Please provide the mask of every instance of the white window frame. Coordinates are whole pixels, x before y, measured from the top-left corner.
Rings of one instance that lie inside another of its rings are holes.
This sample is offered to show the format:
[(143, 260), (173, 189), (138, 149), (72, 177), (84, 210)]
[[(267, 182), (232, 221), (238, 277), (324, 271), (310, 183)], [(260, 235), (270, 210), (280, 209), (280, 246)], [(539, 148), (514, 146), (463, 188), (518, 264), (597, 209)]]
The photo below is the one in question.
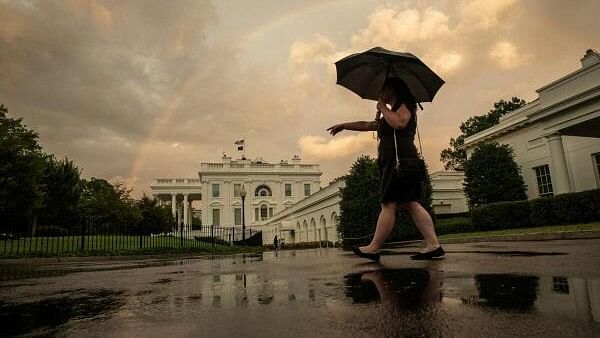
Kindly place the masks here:
[[(212, 211), (212, 225), (215, 226), (220, 226), (220, 217), (221, 211), (220, 213), (220, 208), (213, 208)], [(217, 215), (217, 221), (215, 221), (215, 215)]]
[[(305, 183), (304, 186), (304, 196), (306, 197), (310, 196), (311, 192), (311, 187), (310, 183)], [(308, 190), (307, 192), (307, 188), (308, 186)]]
[[(554, 190), (549, 164), (544, 164), (542, 165), (531, 168), (533, 169), (536, 180), (536, 184), (538, 188), (538, 196), (541, 197), (547, 196), (550, 197), (554, 196)], [(547, 189), (549, 191), (543, 191)]]
[[(293, 187), (292, 183), (284, 183), (284, 196), (287, 197), (292, 197), (293, 195)], [(287, 193), (287, 188), (289, 185), (289, 196)]]
[[(218, 183), (212, 183), (211, 186), (211, 196), (214, 198), (220, 198), (220, 184)], [(216, 191), (215, 189), (216, 186)]]
[[(234, 225), (242, 225), (242, 209), (240, 208), (234, 208)], [(239, 219), (238, 217), (239, 215)]]
[[(264, 220), (268, 218), (268, 206), (266, 204), (262, 204), (259, 208), (260, 210), (259, 214), (260, 218), (260, 220)], [(263, 214), (263, 209), (264, 211), (264, 217)]]
[(594, 175), (596, 179), (597, 187), (600, 188), (600, 152), (595, 153), (591, 154), (594, 172), (595, 175)]

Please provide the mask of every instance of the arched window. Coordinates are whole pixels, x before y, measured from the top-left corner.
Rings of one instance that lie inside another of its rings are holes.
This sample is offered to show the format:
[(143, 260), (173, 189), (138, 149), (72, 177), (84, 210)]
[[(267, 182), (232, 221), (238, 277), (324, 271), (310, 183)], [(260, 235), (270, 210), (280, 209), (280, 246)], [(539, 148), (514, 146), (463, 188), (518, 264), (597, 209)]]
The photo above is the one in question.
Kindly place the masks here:
[(263, 184), (258, 186), (255, 191), (255, 195), (256, 197), (263, 196), (272, 196), (272, 192), (270, 188), (266, 185)]

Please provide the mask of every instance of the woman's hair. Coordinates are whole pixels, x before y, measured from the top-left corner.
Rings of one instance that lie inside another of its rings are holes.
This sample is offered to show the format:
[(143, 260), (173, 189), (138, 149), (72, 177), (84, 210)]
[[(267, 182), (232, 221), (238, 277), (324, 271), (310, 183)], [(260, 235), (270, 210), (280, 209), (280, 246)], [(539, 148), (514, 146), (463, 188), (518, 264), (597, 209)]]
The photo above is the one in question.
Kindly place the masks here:
[(404, 102), (408, 109), (411, 113), (415, 113), (417, 104), (415, 99), (410, 90), (406, 84), (402, 79), (398, 78), (387, 78), (384, 84), (384, 87), (391, 87), (393, 91), (394, 95), (394, 100), (392, 103), (392, 110), (396, 111)]

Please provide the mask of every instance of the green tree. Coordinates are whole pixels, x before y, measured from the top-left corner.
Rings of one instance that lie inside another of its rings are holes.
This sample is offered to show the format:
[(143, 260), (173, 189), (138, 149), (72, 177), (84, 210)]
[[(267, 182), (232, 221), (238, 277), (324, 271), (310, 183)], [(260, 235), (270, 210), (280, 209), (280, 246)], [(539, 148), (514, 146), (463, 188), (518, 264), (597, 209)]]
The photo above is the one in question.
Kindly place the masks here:
[[(342, 199), (340, 203), (340, 222), (338, 226), (338, 231), (343, 239), (343, 244), (346, 249), (351, 245), (362, 244), (369, 241), (369, 236), (374, 232), (380, 210), (379, 193), (379, 173), (377, 160), (366, 156), (360, 156), (352, 166), (349, 174), (344, 176), (346, 186), (342, 190)], [(418, 237), (418, 232), (411, 218), (403, 208), (397, 207), (396, 225), (389, 240), (397, 240)], [(427, 179), (424, 183), (423, 195), (419, 201), (423, 207), (429, 211), (431, 215), (435, 219), (432, 207), (432, 189), (431, 180), (427, 171)]]
[(495, 103), (493, 108), (486, 114), (470, 117), (464, 122), (460, 126), (461, 135), (456, 138), (451, 138), (449, 143), (450, 147), (441, 151), (440, 159), (444, 164), (446, 170), (464, 170), (464, 166), (467, 159), (466, 153), (463, 147), (465, 138), (466, 138), (491, 127), (499, 123), (500, 117), (525, 105), (525, 101), (517, 97), (512, 97), (510, 101), (501, 100)]
[(2, 231), (16, 231), (24, 234), (31, 223), (35, 224), (36, 214), (42, 205), (44, 193), (43, 179), (45, 157), (38, 142), (38, 135), (22, 123), (22, 119), (14, 119), (7, 116), (8, 110), (4, 105), (0, 105), (0, 215)]
[(64, 228), (69, 228), (79, 225), (78, 212), (82, 187), (82, 182), (80, 176), (80, 171), (74, 162), (67, 159), (56, 160), (53, 156), (48, 156), (46, 162), (43, 178), (45, 195), (42, 211), (41, 209), (39, 223), (42, 225), (49, 225), (60, 226)]
[(173, 230), (175, 228), (176, 224), (169, 207), (165, 206), (159, 206), (156, 200), (143, 196), (142, 199), (137, 202), (137, 207), (139, 208), (141, 215), (141, 231), (147, 234), (151, 233), (156, 234)]
[(112, 184), (103, 179), (92, 178), (88, 181), (83, 179), (83, 182), (80, 203), (83, 216), (93, 220), (92, 223), (96, 228), (113, 229), (120, 231), (133, 231), (135, 227), (142, 217), (134, 199), (131, 196), (131, 190), (126, 187), (121, 183)]
[(468, 198), (469, 204), (471, 208), (490, 203), (504, 201), (522, 200), (527, 199), (526, 192), (526, 187), (520, 173), (520, 169), (514, 160), (513, 151), (507, 144), (489, 143), (482, 143), (476, 146), (471, 157), (465, 164), (465, 177), (464, 190)]
[(348, 240), (351, 238), (358, 238), (367, 236), (373, 232), (377, 221), (380, 209), (379, 196), (379, 181), (377, 164), (376, 160), (367, 156), (360, 156), (352, 166), (349, 173), (345, 177), (345, 187), (341, 192), (342, 198), (340, 204), (340, 221), (338, 227), (338, 232), (343, 239), (343, 244), (346, 248), (354, 244), (361, 243), (365, 240)]

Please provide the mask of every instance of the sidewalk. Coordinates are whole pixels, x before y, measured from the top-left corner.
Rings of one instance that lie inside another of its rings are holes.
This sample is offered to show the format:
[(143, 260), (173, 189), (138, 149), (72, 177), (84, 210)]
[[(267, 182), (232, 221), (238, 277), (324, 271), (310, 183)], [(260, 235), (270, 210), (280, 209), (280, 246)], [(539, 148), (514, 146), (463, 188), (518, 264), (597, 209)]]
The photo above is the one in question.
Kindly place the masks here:
[(577, 230), (555, 231), (545, 231), (524, 233), (489, 235), (464, 236), (464, 234), (459, 237), (452, 235), (448, 235), (440, 236), (440, 243), (447, 244), (461, 243), (478, 242), (507, 241), (534, 241), (557, 240), (585, 239), (596, 238), (600, 238), (600, 230), (593, 229), (595, 230)]

